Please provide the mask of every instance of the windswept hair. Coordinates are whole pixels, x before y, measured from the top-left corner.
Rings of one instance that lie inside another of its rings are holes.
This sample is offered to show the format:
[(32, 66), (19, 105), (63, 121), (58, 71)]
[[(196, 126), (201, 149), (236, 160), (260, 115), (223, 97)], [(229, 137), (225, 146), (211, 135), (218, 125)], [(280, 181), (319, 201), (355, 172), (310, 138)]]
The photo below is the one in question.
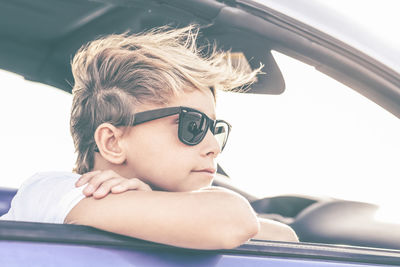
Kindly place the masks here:
[(95, 131), (101, 123), (107, 122), (116, 126), (131, 125), (134, 117), (135, 106), (142, 103), (165, 105), (172, 97), (184, 92), (195, 90), (211, 90), (215, 98), (216, 89), (228, 91), (242, 88), (254, 82), (261, 68), (253, 71), (246, 64), (238, 63), (233, 64), (232, 56), (229, 52), (217, 51), (215, 47), (197, 48), (196, 41), (199, 27), (192, 25), (178, 29), (172, 29), (164, 26), (139, 34), (115, 34), (106, 36), (91, 42), (79, 49), (72, 60), (72, 71), (75, 82), (73, 89), (73, 101), (71, 113), (70, 128), (77, 155), (76, 165), (74, 171), (81, 174), (92, 170), (94, 165), (94, 154), (96, 147), (94, 136)]

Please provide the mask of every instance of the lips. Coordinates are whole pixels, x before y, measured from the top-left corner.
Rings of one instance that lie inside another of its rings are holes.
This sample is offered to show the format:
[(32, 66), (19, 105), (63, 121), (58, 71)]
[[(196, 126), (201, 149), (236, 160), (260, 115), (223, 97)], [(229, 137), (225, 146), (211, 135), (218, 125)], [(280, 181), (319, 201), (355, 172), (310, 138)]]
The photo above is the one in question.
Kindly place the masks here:
[(216, 173), (216, 169), (212, 168), (204, 168), (206, 169), (194, 170), (192, 171), (195, 172), (203, 172), (207, 173), (214, 174)]

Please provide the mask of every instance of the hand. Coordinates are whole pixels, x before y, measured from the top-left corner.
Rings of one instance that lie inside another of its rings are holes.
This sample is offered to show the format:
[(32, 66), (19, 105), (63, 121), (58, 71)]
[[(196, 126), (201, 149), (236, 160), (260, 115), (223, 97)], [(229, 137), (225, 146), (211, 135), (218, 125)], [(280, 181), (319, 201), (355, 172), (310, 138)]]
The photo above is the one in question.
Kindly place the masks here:
[(285, 224), (275, 221), (267, 219), (262, 218), (258, 218), (258, 220), (260, 225), (259, 232), (252, 239), (267, 240), (277, 241), (294, 242), (299, 242), (299, 240), (296, 234), (292, 228)]
[(119, 175), (115, 172), (111, 170), (101, 171), (99, 170), (86, 173), (81, 176), (75, 184), (76, 188), (77, 187), (88, 184), (83, 190), (83, 194), (87, 197), (94, 196), (92, 197), (96, 199), (100, 199), (104, 197), (110, 193), (110, 192), (116, 194), (128, 191), (129, 190), (148, 191), (152, 191), (149, 185), (136, 178), (126, 178)]

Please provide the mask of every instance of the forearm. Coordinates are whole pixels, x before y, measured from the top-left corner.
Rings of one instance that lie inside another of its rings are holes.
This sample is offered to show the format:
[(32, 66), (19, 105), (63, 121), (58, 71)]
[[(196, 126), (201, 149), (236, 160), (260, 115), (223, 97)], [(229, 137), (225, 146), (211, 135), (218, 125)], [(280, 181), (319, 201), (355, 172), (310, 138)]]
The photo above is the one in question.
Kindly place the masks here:
[[(254, 236), (253, 235), (252, 239), (266, 240), (277, 241), (298, 242), (299, 240), (296, 234), (292, 228), (287, 225), (270, 219), (258, 218), (259, 225), (259, 229), (258, 233)], [(203, 188), (202, 190), (209, 191), (232, 192), (232, 191), (222, 187), (211, 186), (213, 187)]]
[[(292, 228), (287, 225), (270, 219), (258, 218), (258, 220), (260, 227), (258, 233), (251, 238), (255, 239), (266, 240), (277, 241), (298, 242), (299, 240), (296, 234)], [(222, 187), (217, 187), (213, 186), (211, 187), (205, 188), (202, 190), (217, 191), (231, 191)]]
[(130, 191), (116, 195), (108, 195), (105, 199), (98, 200), (87, 198), (81, 201), (71, 212), (68, 216), (66, 222), (90, 225), (101, 229), (151, 241), (189, 248), (209, 249), (234, 248), (249, 239), (257, 233), (259, 225), (254, 212), (248, 202), (240, 196), (232, 192), (226, 191), (202, 191), (177, 193), (173, 192), (144, 192)]
[(258, 218), (258, 220), (260, 224), (260, 229), (259, 231), (252, 239), (266, 240), (275, 241), (298, 242), (299, 240), (294, 230), (285, 224), (271, 220), (268, 219)]

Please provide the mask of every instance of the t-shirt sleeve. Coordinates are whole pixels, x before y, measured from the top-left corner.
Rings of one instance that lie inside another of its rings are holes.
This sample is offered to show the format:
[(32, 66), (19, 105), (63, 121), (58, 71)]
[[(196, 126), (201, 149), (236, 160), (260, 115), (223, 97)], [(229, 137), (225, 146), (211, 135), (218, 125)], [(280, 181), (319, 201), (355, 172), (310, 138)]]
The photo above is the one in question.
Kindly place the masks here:
[(36, 174), (23, 183), (11, 203), (11, 207), (8, 213), (1, 217), (1, 219), (8, 220), (26, 221), (33, 222), (58, 223), (63, 223), (67, 215), (76, 204), (85, 197), (82, 192), (84, 185), (76, 189), (75, 184), (80, 175), (72, 173), (50, 172), (47, 173), (40, 173)]

